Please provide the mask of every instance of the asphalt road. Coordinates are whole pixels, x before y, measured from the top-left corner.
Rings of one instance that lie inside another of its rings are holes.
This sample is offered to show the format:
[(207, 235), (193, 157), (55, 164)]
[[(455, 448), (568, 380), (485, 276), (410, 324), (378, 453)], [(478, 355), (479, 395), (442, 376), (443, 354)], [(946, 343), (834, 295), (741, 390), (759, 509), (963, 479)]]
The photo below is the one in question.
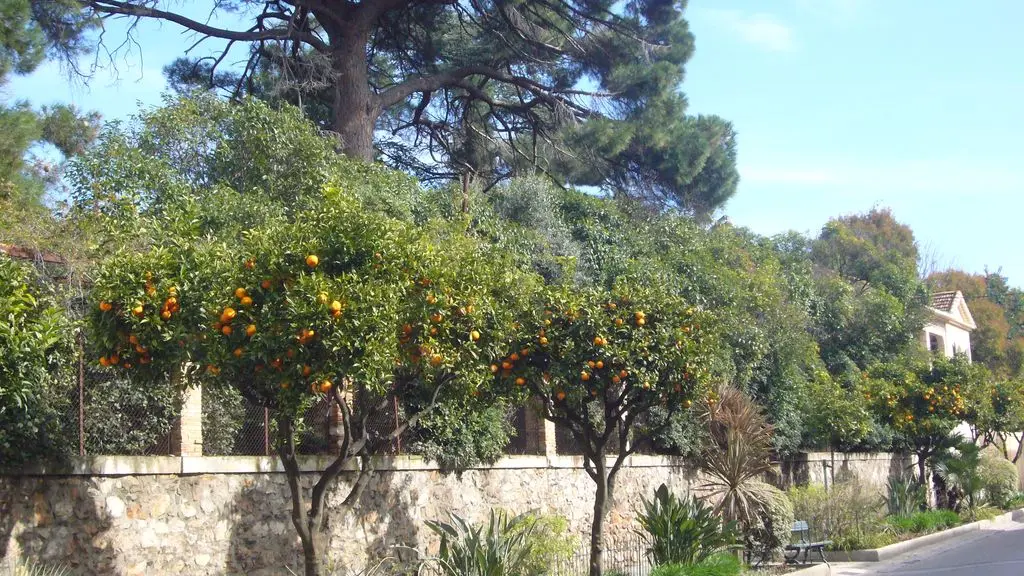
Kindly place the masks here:
[(967, 534), (960, 538), (917, 550), (886, 562), (833, 565), (832, 576), (841, 576), (1024, 576), (1024, 523), (1008, 522)]

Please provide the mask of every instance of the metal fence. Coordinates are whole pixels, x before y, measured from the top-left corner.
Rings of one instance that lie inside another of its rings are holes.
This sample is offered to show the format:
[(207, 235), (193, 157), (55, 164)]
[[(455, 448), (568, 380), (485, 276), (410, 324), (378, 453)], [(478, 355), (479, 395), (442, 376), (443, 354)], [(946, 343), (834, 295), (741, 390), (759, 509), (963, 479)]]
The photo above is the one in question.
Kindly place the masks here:
[[(603, 552), (603, 567), (605, 572), (616, 571), (626, 576), (647, 576), (653, 566), (646, 545), (641, 537), (637, 535), (633, 535), (608, 541)], [(570, 558), (555, 565), (553, 572), (553, 576), (585, 576), (589, 571), (589, 562), (590, 556), (589, 541)]]
[(58, 415), (61, 432), (71, 453), (119, 455), (166, 455), (170, 453), (172, 436), (181, 413), (182, 397), (169, 382), (135, 381), (128, 375), (100, 368), (91, 359), (98, 357), (98, 353), (79, 337), (77, 363), (63, 377), (74, 384), (66, 387), (68, 395), (58, 402)]

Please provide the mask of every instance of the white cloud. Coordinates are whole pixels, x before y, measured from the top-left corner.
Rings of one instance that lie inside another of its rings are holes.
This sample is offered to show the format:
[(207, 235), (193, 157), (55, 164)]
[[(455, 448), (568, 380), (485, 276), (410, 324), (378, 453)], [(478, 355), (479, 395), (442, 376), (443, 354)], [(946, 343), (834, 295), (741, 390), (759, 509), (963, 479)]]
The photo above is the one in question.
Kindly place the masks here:
[(797, 47), (792, 29), (774, 16), (764, 13), (750, 13), (738, 10), (713, 9), (708, 11), (708, 15), (718, 24), (745, 42), (766, 50), (776, 52), (792, 51)]

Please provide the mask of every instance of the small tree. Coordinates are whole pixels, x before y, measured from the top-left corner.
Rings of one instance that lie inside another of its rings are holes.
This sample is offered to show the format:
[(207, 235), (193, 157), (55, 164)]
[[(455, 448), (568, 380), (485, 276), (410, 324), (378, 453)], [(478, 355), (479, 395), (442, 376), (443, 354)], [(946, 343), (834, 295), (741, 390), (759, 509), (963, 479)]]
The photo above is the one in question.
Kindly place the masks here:
[[(539, 398), (543, 416), (568, 430), (582, 450), (585, 469), (596, 485), (590, 549), (590, 575), (599, 576), (602, 570), (603, 523), (612, 502), (616, 478), (627, 457), (661, 431), (673, 417), (684, 412), (707, 393), (712, 337), (706, 326), (710, 315), (693, 307), (668, 289), (668, 284), (651, 277), (633, 276), (621, 278), (610, 291), (592, 288), (553, 288), (543, 292), (541, 312), (523, 322), (524, 337), (512, 352), (495, 361), (491, 368), (500, 384)], [(653, 413), (657, 407), (665, 407), (657, 417)]]
[(933, 367), (923, 363), (880, 364), (870, 370), (867, 397), (879, 419), (894, 429), (900, 441), (918, 457), (918, 480), (924, 483), (927, 459), (955, 445), (954, 431), (961, 421), (965, 411), (964, 390), (945, 368), (951, 362), (935, 357)]
[[(276, 448), (288, 477), (292, 521), (301, 541), (306, 575), (318, 575), (330, 545), (325, 496), (342, 472), (354, 462), (358, 471), (340, 507), (351, 510), (373, 471), (373, 457), (438, 404), (470, 411), (494, 399), (488, 359), (508, 347), (514, 318), (530, 293), (531, 278), (520, 274), (498, 253), (465, 236), (456, 226), (414, 228), (365, 209), (355, 198), (329, 186), (318, 204), (305, 210), (301, 222), (270, 218), (240, 236), (169, 238), (170, 247), (118, 253), (106, 261), (97, 277), (92, 324), (105, 351), (100, 364), (150, 375), (181, 374), (180, 384), (196, 379), (205, 385), (233, 387), (252, 402), (272, 410), (277, 428)], [(336, 456), (309, 491), (302, 486), (294, 439), (307, 407), (326, 398), (341, 409), (342, 444)], [(368, 424), (397, 400), (405, 407), (404, 422), (382, 429)], [(164, 224), (169, 232), (191, 224), (185, 211), (171, 209)], [(476, 459), (495, 459), (500, 453), (475, 453)]]

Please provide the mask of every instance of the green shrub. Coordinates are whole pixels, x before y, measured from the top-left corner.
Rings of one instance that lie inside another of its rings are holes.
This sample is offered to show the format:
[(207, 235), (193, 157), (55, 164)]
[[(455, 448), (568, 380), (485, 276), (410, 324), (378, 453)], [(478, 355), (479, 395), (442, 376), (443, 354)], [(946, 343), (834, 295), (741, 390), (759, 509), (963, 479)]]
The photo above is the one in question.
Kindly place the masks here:
[(791, 489), (788, 494), (794, 506), (795, 519), (808, 521), (812, 531), (812, 537), (833, 540), (833, 548), (845, 550), (861, 549), (868, 544), (874, 544), (887, 538), (884, 534), (889, 528), (885, 522), (885, 504), (880, 494), (866, 489), (855, 482), (837, 482), (829, 491), (817, 486)]
[(1019, 473), (1015, 464), (1006, 459), (994, 449), (987, 449), (982, 454), (979, 472), (982, 481), (985, 497), (988, 502), (997, 506), (1003, 506), (1015, 495), (1019, 485)]
[(435, 561), (444, 576), (510, 576), (514, 574), (522, 574), (532, 554), (532, 536), (533, 526), (529, 525), (527, 515), (509, 516), (506, 512), (491, 510), (486, 526), (473, 525), (458, 515), (452, 514), (450, 523), (427, 520), (426, 525), (441, 537), (439, 552)]
[(898, 534), (925, 534), (947, 529), (961, 524), (961, 518), (956, 512), (949, 510), (931, 510), (916, 513), (909, 516), (894, 516), (887, 518), (887, 522)]
[(678, 563), (661, 565), (653, 569), (648, 576), (734, 576), (741, 573), (741, 566), (737, 557), (729, 553), (719, 553), (709, 557), (698, 564), (682, 564)]
[(985, 505), (980, 507), (975, 511), (974, 520), (990, 520), (1002, 514), (1004, 512), (999, 508), (989, 505)]
[(746, 543), (749, 550), (762, 557), (767, 558), (780, 552), (790, 542), (792, 526), (795, 518), (793, 505), (785, 493), (773, 486), (765, 484), (762, 490), (769, 495), (765, 504), (757, 514), (757, 523), (752, 525), (746, 536)]
[(679, 499), (663, 484), (656, 490), (654, 500), (642, 499), (642, 510), (637, 510), (637, 520), (642, 529), (637, 531), (646, 543), (648, 552), (656, 564), (696, 564), (736, 543), (737, 536), (736, 522), (725, 523), (712, 509), (694, 497)]
[(1006, 501), (1003, 508), (1007, 510), (1014, 510), (1024, 508), (1024, 493), (1020, 492), (1017, 492)]
[(543, 576), (551, 573), (552, 567), (560, 565), (571, 558), (577, 546), (577, 538), (568, 533), (568, 521), (563, 517), (528, 513), (524, 515), (523, 529), (527, 534), (527, 544), (531, 552), (522, 569), (522, 576)]
[(68, 454), (70, 446), (62, 430), (61, 421), (66, 420), (73, 378), (70, 374), (61, 374), (61, 370), (74, 366), (70, 335), (72, 331), (68, 319), (33, 267), (13, 261), (5, 256), (0, 256), (0, 461), (5, 466), (16, 466), (22, 463), (40, 459), (51, 459)]

